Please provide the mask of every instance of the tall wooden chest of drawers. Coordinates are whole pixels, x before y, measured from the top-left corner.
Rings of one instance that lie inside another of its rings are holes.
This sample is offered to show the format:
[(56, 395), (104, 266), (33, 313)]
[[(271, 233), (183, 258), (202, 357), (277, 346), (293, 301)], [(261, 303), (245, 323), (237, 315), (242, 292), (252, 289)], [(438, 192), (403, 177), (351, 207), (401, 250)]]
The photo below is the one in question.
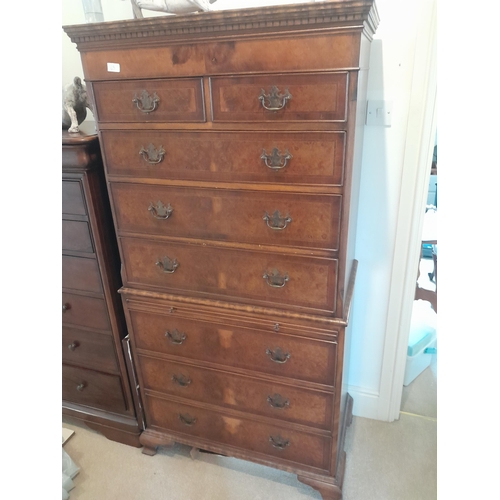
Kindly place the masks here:
[(111, 439), (139, 447), (139, 437), (142, 426), (137, 417), (139, 412), (135, 406), (128, 377), (127, 360), (123, 347), (127, 345), (125, 319), (118, 290), (121, 285), (119, 270), (119, 257), (104, 176), (98, 138), (97, 134), (72, 134), (62, 131), (62, 379), (63, 415), (78, 419)]
[(300, 480), (320, 491), (324, 499), (340, 499), (345, 461), (343, 441), (352, 413), (352, 400), (345, 391), (349, 344), (348, 318), (355, 278), (354, 237), (370, 40), (378, 24), (378, 14), (372, 0), (337, 1), (214, 12), (64, 27), (80, 52), (89, 93), (93, 96), (115, 226), (122, 260), (122, 293), (147, 426), (140, 439), (145, 453), (154, 454), (157, 446), (178, 442), (295, 472)]

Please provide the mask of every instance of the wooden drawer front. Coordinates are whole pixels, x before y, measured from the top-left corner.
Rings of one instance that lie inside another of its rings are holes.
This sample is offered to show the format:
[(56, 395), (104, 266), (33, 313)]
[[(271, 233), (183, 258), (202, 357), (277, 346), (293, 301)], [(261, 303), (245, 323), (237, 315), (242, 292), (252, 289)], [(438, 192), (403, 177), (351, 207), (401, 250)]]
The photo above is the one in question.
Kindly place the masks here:
[[(194, 318), (179, 318), (174, 314), (166, 315), (143, 312), (129, 309), (133, 335), (136, 348), (178, 357), (182, 359), (213, 363), (241, 369), (253, 370), (267, 374), (314, 382), (331, 386), (335, 386), (336, 351), (337, 343), (275, 333), (242, 326), (236, 327), (223, 323), (199, 321)], [(290, 355), (284, 363), (278, 362), (280, 358), (275, 355), (280, 352)], [(272, 361), (273, 355), (278, 361)]]
[[(259, 453), (285, 461), (293, 462), (319, 468), (324, 470), (328, 468), (331, 443), (331, 439), (282, 427), (278, 421), (275, 425), (243, 419), (233, 416), (227, 416), (221, 413), (157, 398), (146, 397), (148, 424), (154, 426), (195, 437), (201, 438)], [(283, 449), (275, 448), (282, 445)]]
[[(194, 180), (267, 183), (279, 185), (296, 183), (330, 185), (342, 185), (346, 132), (280, 132), (272, 134), (256, 132), (237, 133), (223, 132), (200, 132), (120, 131), (102, 130), (101, 135), (108, 173), (112, 175), (132, 176), (155, 179), (160, 178)], [(160, 162), (156, 163), (162, 150), (165, 152)], [(148, 153), (150, 144), (153, 149)], [(273, 149), (277, 150), (273, 157)]]
[(119, 369), (118, 365), (112, 336), (100, 333), (85, 331), (65, 326), (62, 329), (62, 362), (107, 372), (119, 373)]
[(93, 253), (94, 249), (90, 233), (89, 226), (87, 222), (68, 220), (62, 220), (62, 251), (75, 251), (89, 253)]
[(140, 184), (111, 183), (111, 187), (119, 232), (126, 232), (260, 244), (321, 248), (338, 250), (340, 227), (341, 195), (313, 195), (266, 192), (165, 187)]
[(63, 255), (62, 258), (62, 287), (64, 288), (90, 292), (102, 293), (102, 284), (97, 261), (91, 258), (76, 257)]
[(93, 89), (99, 122), (205, 122), (205, 116), (203, 104), (202, 82), (200, 78), (157, 80), (144, 80), (113, 82), (98, 82), (93, 84)]
[(234, 299), (243, 298), (251, 301), (268, 304), (272, 303), (287, 307), (300, 306), (334, 312), (337, 275), (337, 260), (260, 252), (165, 242), (150, 241), (133, 238), (121, 238), (122, 247), (128, 285), (141, 287), (148, 286), (174, 292), (189, 292), (194, 294), (230, 297)]
[(90, 297), (68, 293), (62, 293), (63, 312), (62, 323), (66, 324), (93, 328), (97, 329), (106, 330), (110, 328), (109, 318), (107, 308), (104, 299)]
[(270, 417), (292, 421), (307, 425), (311, 425), (327, 429), (331, 425), (333, 394), (308, 390), (286, 385), (236, 375), (231, 373), (208, 369), (141, 356), (140, 361), (142, 380), (144, 388), (199, 401), (251, 412)]
[(78, 181), (62, 181), (62, 213), (69, 215), (87, 215), (86, 205), (84, 201), (84, 197), (81, 183)]
[[(195, 44), (192, 39), (187, 39), (182, 42), (164, 46), (155, 46), (153, 50), (149, 47), (138, 47), (128, 46), (121, 50), (100, 46), (98, 51), (82, 51), (81, 55), (85, 77), (89, 81), (108, 80), (121, 80), (135, 78), (160, 78), (166, 75), (179, 77), (206, 74), (226, 74), (275, 72), (279, 66), (279, 71), (310, 71), (339, 68), (354, 68), (360, 65), (359, 33), (351, 32), (335, 32), (323, 33), (319, 30), (309, 35), (304, 33), (299, 36), (292, 30), (289, 35), (282, 38), (258, 36), (244, 39), (233, 38), (229, 41), (205, 39)], [(120, 64), (120, 73), (109, 72), (106, 65), (110, 61)]]
[(62, 396), (64, 400), (84, 405), (98, 408), (114, 412), (123, 413), (127, 410), (120, 378), (119, 376), (105, 374), (90, 370), (66, 365), (62, 365)]
[[(213, 116), (213, 122), (269, 122), (314, 121), (331, 122), (346, 121), (347, 113), (347, 73), (322, 73), (324, 74), (293, 75), (274, 75), (223, 77), (214, 77), (210, 79)], [(290, 96), (289, 100), (282, 96)]]

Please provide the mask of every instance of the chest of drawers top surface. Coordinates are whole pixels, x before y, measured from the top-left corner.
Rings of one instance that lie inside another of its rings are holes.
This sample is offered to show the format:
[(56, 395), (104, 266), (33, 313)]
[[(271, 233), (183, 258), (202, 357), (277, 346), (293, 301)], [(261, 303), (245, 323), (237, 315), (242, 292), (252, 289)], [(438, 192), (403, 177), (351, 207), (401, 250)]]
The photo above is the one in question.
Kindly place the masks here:
[(62, 134), (62, 164), (63, 172), (67, 173), (71, 173), (73, 169), (88, 170), (94, 169), (100, 167), (100, 163), (99, 142), (97, 133), (91, 130), (90, 125), (86, 123), (81, 125), (83, 130), (79, 134), (69, 133), (63, 129)]

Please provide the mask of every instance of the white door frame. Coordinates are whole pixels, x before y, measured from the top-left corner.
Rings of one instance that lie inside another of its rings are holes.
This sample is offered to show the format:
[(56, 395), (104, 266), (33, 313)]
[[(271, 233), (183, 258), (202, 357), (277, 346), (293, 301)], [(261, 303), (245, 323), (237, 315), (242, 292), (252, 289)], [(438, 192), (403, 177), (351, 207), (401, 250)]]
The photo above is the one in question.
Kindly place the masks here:
[(406, 355), (420, 254), (422, 230), (437, 123), (436, 103), (437, 99), (437, 44), (436, 35), (437, 27), (436, 0), (423, 2), (418, 26), (425, 28), (417, 31), (416, 48), (410, 102), (410, 107), (404, 157), (394, 256), (391, 275), (391, 283), (387, 314), (385, 342), (380, 385), (381, 419), (391, 421), (399, 419), (406, 360)]

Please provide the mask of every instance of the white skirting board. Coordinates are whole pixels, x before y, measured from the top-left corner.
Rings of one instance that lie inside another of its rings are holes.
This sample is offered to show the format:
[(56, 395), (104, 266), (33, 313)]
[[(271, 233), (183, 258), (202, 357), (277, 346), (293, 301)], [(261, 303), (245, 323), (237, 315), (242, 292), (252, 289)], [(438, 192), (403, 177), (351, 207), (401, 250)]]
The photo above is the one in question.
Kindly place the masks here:
[(380, 414), (381, 401), (379, 392), (367, 390), (363, 388), (350, 385), (348, 387), (348, 393), (353, 397), (353, 415), (359, 417), (368, 418), (378, 420), (387, 420), (386, 416)]

